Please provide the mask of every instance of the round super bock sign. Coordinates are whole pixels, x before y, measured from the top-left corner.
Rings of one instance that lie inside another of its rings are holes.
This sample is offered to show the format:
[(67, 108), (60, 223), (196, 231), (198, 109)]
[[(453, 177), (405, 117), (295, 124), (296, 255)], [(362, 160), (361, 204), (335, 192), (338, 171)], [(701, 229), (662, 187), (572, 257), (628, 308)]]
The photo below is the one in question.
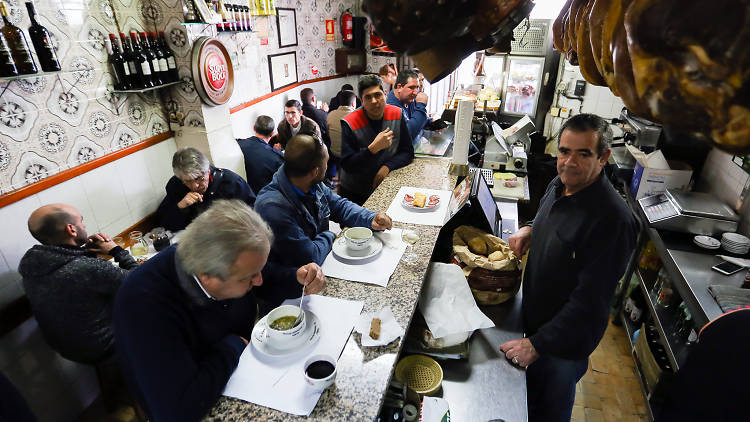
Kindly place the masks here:
[(219, 40), (209, 37), (200, 37), (195, 42), (192, 49), (192, 74), (195, 87), (202, 100), (209, 105), (220, 105), (226, 103), (232, 95), (234, 84), (234, 76), (232, 64), (227, 49)]

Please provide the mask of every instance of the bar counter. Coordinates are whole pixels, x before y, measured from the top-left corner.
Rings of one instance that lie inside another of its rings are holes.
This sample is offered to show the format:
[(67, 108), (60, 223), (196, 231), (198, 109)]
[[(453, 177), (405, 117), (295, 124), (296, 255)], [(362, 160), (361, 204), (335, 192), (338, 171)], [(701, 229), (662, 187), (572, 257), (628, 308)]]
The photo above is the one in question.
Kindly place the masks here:
[[(376, 419), (386, 390), (404, 341), (403, 337), (387, 346), (368, 348), (360, 347), (360, 334), (351, 333), (337, 365), (338, 372), (335, 384), (324, 392), (310, 416), (306, 418), (293, 415), (232, 398), (222, 397), (203, 421), (242, 421), (246, 420), (285, 421), (297, 419), (328, 421), (372, 421)], [(416, 264), (410, 265), (400, 262), (386, 288), (328, 277), (327, 288), (320, 294), (344, 299), (364, 301), (363, 312), (373, 312), (390, 305), (396, 320), (407, 330), (415, 310), (426, 271), (440, 228), (435, 226), (413, 225), (395, 222), (394, 227), (407, 227), (416, 231), (420, 238), (413, 248), (420, 258)], [(416, 158), (412, 164), (392, 172), (375, 191), (364, 205), (368, 209), (385, 211), (398, 191), (403, 186), (449, 190), (456, 184), (456, 177), (448, 175), (449, 159)]]

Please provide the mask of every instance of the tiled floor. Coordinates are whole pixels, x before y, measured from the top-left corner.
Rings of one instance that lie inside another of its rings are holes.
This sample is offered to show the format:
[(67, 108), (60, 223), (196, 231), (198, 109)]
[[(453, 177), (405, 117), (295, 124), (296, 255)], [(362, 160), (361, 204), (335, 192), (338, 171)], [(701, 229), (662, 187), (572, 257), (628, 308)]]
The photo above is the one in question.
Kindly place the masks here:
[[(647, 421), (645, 403), (634, 370), (634, 363), (624, 328), (615, 326), (610, 323), (600, 344), (591, 356), (589, 369), (578, 385), (571, 421), (580, 422), (607, 422), (611, 421), (624, 422)], [(98, 400), (77, 422), (137, 422), (132, 407), (123, 406), (108, 414)]]
[(648, 421), (645, 403), (634, 368), (634, 363), (630, 350), (630, 345), (623, 327), (614, 326), (611, 321), (601, 342), (590, 358), (589, 369), (577, 386), (577, 391), (571, 421), (584, 422), (615, 421), (619, 422), (640, 421)]

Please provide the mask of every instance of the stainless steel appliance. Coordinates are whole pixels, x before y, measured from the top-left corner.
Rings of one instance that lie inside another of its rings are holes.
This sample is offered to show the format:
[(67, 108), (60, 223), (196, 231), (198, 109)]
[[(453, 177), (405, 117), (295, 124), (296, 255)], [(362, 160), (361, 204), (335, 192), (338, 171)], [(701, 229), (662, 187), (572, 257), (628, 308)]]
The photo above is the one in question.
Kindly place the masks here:
[(730, 207), (709, 193), (689, 192), (684, 192), (672, 189), (668, 189), (665, 193), (643, 198), (638, 201), (651, 226), (655, 228), (690, 233), (698, 235), (716, 235), (726, 232), (735, 232), (738, 226), (739, 217)]
[(633, 115), (624, 107), (620, 115), (620, 120), (624, 125), (623, 130), (625, 131), (624, 140), (629, 143), (637, 147), (647, 153), (651, 152), (658, 148), (658, 142), (662, 132), (661, 125), (646, 120)]

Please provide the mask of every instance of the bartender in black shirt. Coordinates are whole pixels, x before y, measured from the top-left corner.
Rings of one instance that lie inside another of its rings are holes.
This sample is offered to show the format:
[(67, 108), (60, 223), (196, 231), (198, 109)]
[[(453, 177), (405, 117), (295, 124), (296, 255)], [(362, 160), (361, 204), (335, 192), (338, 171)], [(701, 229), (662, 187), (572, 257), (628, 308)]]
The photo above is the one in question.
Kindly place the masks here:
[(514, 253), (519, 257), (529, 250), (523, 283), (522, 314), (526, 337), (504, 343), (499, 347), (514, 364), (527, 368), (527, 401), (530, 421), (570, 421), (577, 383), (587, 370), (588, 358), (600, 341), (608, 323), (609, 307), (617, 282), (623, 274), (636, 242), (637, 226), (630, 210), (601, 171), (609, 158), (612, 133), (606, 120), (591, 114), (579, 114), (564, 122), (558, 141), (557, 176), (548, 186), (534, 220), (510, 237), (509, 242)]

